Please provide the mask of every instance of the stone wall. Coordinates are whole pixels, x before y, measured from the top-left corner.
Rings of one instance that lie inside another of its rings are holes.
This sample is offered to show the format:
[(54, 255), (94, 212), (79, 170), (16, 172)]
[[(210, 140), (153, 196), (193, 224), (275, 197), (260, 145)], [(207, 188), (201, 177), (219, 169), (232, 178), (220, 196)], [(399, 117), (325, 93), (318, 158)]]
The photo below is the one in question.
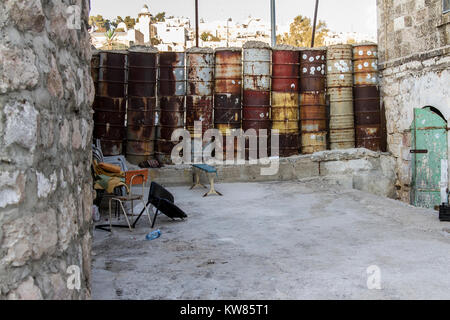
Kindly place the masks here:
[[(90, 0), (63, 1), (33, 0), (1, 0), (0, 5), (0, 299), (85, 299), (90, 297), (90, 267), (92, 184), (90, 171), (92, 123), (91, 105), (94, 97), (94, 91), (89, 69), (91, 52), (87, 29)], [(76, 268), (80, 270), (81, 288), (77, 289)], [(70, 290), (67, 281), (72, 279), (75, 288)]]
[(378, 0), (378, 33), (381, 95), (386, 111), (386, 120), (388, 149), (396, 159), (396, 169), (397, 179), (396, 183), (397, 197), (406, 202), (410, 202), (411, 174), (411, 126), (414, 115), (414, 109), (430, 106), (438, 109), (448, 121), (450, 117), (450, 44), (449, 40), (450, 30), (450, 13), (442, 14), (442, 0)]
[[(318, 152), (312, 155), (303, 155), (280, 159), (277, 173), (273, 175), (261, 175), (261, 169), (269, 167), (269, 165), (257, 164), (233, 165), (216, 165), (217, 171), (217, 177), (215, 181), (221, 183), (248, 182), (287, 181), (309, 179), (322, 179), (328, 183), (341, 185), (346, 188), (360, 190), (378, 195), (392, 198), (396, 196), (394, 185), (396, 176), (394, 171), (395, 167), (395, 160), (390, 154), (370, 151), (366, 149), (349, 149)], [(165, 186), (192, 185), (193, 178), (192, 165), (178, 165), (176, 166), (168, 166), (157, 169), (149, 169), (151, 181), (155, 181)], [(201, 176), (202, 183), (209, 184), (205, 173)]]

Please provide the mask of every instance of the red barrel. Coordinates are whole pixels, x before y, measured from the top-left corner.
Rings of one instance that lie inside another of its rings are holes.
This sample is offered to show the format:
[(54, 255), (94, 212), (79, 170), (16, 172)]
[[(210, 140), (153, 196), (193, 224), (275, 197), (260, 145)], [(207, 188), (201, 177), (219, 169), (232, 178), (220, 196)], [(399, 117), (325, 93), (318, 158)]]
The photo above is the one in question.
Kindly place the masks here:
[(136, 46), (129, 49), (128, 84), (128, 99), (127, 122), (127, 158), (130, 163), (134, 164), (138, 164), (146, 160), (153, 159), (155, 154), (156, 126), (155, 127), (156, 107), (156, 86), (157, 58), (158, 54), (155, 48)]
[(232, 136), (232, 130), (241, 129), (242, 113), (242, 50), (239, 48), (219, 48), (215, 50), (215, 85), (214, 108), (214, 123), (216, 129), (220, 130), (223, 137), (222, 146), (224, 153), (224, 159), (226, 159), (226, 153), (236, 155), (237, 151), (237, 139), (231, 144), (227, 144), (227, 137)]
[(323, 151), (327, 149), (327, 129), (328, 113), (325, 94), (326, 86), (326, 49), (310, 49), (301, 51), (300, 69), (301, 73), (300, 90), (300, 117), (302, 153), (307, 154)]
[(94, 83), (96, 87), (96, 94), (93, 107), (94, 111), (94, 131), (93, 133), (94, 139), (100, 139), (102, 149), (104, 156), (113, 156), (122, 154), (123, 150), (123, 142), (125, 138), (126, 95), (127, 75), (126, 66), (127, 68), (127, 53), (118, 51), (103, 51), (94, 56), (93, 63), (94, 63), (93, 72)]
[(285, 46), (278, 46), (273, 48), (272, 59), (272, 109), (271, 113), (272, 121), (272, 130), (278, 130), (279, 134), (279, 157), (287, 157), (299, 154), (299, 94), (298, 96), (300, 73), (299, 65), (300, 57), (300, 52), (293, 47)]
[(376, 44), (358, 44), (353, 46), (354, 80), (354, 86), (353, 90), (354, 100), (356, 147), (361, 148), (366, 148), (375, 151), (380, 151), (381, 145), (381, 136), (382, 132), (381, 125), (381, 113), (380, 94), (378, 84), (378, 48)]
[(213, 106), (214, 72), (214, 50), (207, 48), (191, 48), (186, 52), (187, 56), (187, 86), (186, 109), (186, 127), (190, 132), (192, 137), (195, 138), (194, 133), (194, 125), (196, 121), (202, 121), (202, 136), (209, 129), (213, 129)]
[[(271, 63), (272, 51), (269, 45), (263, 42), (254, 41), (250, 41), (244, 44), (243, 73), (244, 90), (243, 99), (242, 127), (244, 131), (251, 129), (255, 129), (258, 135), (260, 134), (259, 129), (266, 129), (268, 137), (270, 136), (271, 123), (271, 119), (270, 115), (271, 111)], [(249, 157), (252, 153), (257, 152), (257, 159), (262, 152), (269, 156), (269, 150), (260, 151), (258, 146), (250, 146), (247, 140), (246, 145), (246, 158), (254, 159), (254, 156)], [(270, 142), (266, 145), (270, 148)]]

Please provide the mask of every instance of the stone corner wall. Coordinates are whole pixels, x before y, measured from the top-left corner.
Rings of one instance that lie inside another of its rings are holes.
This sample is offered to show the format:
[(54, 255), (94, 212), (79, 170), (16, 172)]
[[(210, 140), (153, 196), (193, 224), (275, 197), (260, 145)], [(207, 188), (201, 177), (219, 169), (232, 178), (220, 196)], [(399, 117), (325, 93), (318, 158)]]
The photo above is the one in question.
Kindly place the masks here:
[(1, 0), (0, 5), (0, 299), (86, 299), (90, 297), (90, 257), (92, 230), (91, 216), (92, 198), (92, 180), (90, 171), (92, 123), (91, 105), (94, 97), (94, 90), (90, 74), (90, 37), (87, 31), (90, 0), (60, 1), (36, 0)]
[(378, 33), (381, 95), (386, 112), (386, 121), (388, 149), (396, 160), (396, 179), (395, 183), (397, 198), (405, 202), (410, 202), (410, 196), (412, 176), (411, 165), (411, 126), (414, 116), (414, 109), (432, 106), (440, 110), (447, 120), (450, 120), (450, 44), (450, 13), (443, 14), (441, 0), (377, 0), (378, 12)]

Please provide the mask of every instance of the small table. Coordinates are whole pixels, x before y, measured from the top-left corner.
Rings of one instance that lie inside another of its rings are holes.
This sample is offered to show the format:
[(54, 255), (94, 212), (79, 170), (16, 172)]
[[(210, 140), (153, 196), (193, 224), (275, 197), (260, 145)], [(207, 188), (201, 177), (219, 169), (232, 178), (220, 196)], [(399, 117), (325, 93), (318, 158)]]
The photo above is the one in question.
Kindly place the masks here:
[(201, 171), (206, 173), (210, 183), (210, 190), (202, 197), (206, 197), (209, 195), (216, 195), (223, 196), (221, 193), (215, 190), (214, 181), (214, 179), (217, 174), (217, 169), (209, 165), (205, 164), (194, 164), (193, 167), (193, 172), (195, 180), (195, 181), (192, 187), (190, 188), (191, 190), (198, 186), (205, 188), (207, 187), (200, 183), (200, 175)]

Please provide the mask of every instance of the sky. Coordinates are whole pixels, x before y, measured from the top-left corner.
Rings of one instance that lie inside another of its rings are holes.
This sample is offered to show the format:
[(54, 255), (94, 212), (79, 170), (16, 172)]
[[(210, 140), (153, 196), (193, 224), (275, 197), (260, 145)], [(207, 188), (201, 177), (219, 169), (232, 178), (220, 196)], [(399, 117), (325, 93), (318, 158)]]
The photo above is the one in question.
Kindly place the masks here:
[[(325, 20), (330, 30), (337, 32), (356, 32), (376, 36), (377, 25), (376, 0), (320, 0), (318, 19)], [(106, 18), (115, 18), (119, 15), (135, 17), (144, 4), (148, 5), (152, 14), (165, 11), (167, 15), (190, 17), (193, 23), (195, 18), (194, 0), (91, 0), (91, 15), (101, 14)], [(249, 16), (261, 18), (266, 21), (270, 22), (270, 0), (199, 0), (199, 17), (209, 21), (225, 20), (230, 17), (235, 21), (242, 22)], [(315, 0), (276, 0), (276, 11), (277, 25), (286, 26), (290, 24), (295, 16), (299, 14), (313, 18), (314, 12)]]

